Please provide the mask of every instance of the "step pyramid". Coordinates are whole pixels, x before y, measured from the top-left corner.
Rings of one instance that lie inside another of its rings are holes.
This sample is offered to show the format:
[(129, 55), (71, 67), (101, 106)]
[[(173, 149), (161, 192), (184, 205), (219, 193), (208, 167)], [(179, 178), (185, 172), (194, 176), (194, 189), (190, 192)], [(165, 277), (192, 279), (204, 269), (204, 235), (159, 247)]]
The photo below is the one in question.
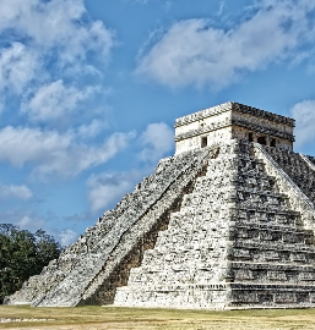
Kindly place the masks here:
[(233, 102), (229, 102), (176, 120), (175, 127), (176, 155), (160, 161), (153, 175), (146, 178), (112, 210), (107, 212), (73, 244), (62, 253), (59, 259), (51, 262), (40, 275), (31, 277), (17, 293), (5, 299), (6, 304), (30, 303), (34, 306), (74, 306), (88, 304), (113, 304), (117, 306), (208, 309), (251, 308), (282, 308), (315, 307), (315, 158), (293, 152), (293, 137), (294, 120)]

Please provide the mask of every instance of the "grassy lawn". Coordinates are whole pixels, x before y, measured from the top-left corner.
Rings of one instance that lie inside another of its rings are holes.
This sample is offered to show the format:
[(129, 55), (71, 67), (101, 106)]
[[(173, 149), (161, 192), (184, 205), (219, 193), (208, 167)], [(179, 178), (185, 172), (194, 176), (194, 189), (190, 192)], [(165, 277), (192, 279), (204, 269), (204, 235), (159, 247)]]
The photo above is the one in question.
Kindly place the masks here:
[(137, 309), (91, 306), (87, 307), (67, 308), (32, 308), (28, 306), (0, 306), (0, 318), (33, 319), (54, 319), (50, 321), (32, 322), (24, 322), (4, 323), (0, 324), (0, 329), (48, 329), (73, 330), (80, 329), (103, 330), (108, 329), (121, 330), (125, 329), (144, 330), (166, 330), (170, 329), (175, 330), (206, 330), (210, 329), (221, 330), (263, 330), (267, 329), (280, 330), (300, 330), (311, 329), (315, 330), (315, 309), (287, 310), (240, 310), (219, 312), (215, 311), (166, 310), (164, 309)]

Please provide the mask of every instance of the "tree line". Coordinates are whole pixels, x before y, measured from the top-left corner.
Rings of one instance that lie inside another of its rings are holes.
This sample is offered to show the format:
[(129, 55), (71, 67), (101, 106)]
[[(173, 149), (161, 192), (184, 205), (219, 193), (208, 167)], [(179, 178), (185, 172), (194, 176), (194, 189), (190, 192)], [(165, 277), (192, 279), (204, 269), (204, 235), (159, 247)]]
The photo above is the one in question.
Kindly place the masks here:
[(50, 260), (58, 258), (62, 249), (60, 245), (52, 236), (48, 235), (45, 231), (40, 229), (33, 233), (27, 230), (22, 230), (18, 227), (11, 224), (0, 224), (0, 305), (3, 301), (4, 297), (9, 295), (20, 289), (22, 285), (29, 277), (40, 273), (44, 266), (48, 265)]

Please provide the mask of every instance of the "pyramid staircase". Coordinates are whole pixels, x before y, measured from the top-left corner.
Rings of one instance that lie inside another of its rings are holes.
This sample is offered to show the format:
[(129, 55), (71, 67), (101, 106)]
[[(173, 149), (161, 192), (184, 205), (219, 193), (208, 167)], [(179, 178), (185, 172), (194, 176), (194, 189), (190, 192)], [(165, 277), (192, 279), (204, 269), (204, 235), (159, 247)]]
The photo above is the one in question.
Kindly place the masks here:
[[(154, 249), (145, 251), (141, 266), (131, 270), (127, 286), (117, 288), (114, 304), (120, 306), (215, 309), (220, 308), (245, 308), (266, 307), (279, 308), (315, 306), (315, 267), (314, 206), (311, 202), (283, 171), (270, 155), (281, 154), (279, 150), (269, 150), (270, 154), (260, 146), (248, 143), (237, 142), (221, 147), (218, 158), (209, 160), (206, 175), (198, 178), (191, 193), (185, 195), (180, 210), (171, 214), (170, 220), (167, 230), (160, 232)], [(306, 169), (301, 161), (292, 165), (293, 169), (299, 167)]]
[(301, 154), (295, 153), (293, 151), (277, 149), (268, 147), (264, 147), (265, 149), (293, 181), (306, 196), (315, 204), (315, 160), (313, 157), (307, 156)]
[(8, 304), (30, 303), (34, 306), (72, 306), (88, 304), (113, 304), (120, 306), (216, 309), (270, 307), (274, 308), (305, 307), (315, 307), (315, 298), (314, 179), (313, 158), (274, 148), (263, 147), (257, 144), (234, 141), (228, 144), (186, 152), (160, 162), (154, 174), (144, 179), (131, 194), (126, 195), (114, 210), (108, 212), (75, 243), (69, 246), (58, 259), (51, 262), (40, 275), (31, 277), (18, 292), (6, 299)]

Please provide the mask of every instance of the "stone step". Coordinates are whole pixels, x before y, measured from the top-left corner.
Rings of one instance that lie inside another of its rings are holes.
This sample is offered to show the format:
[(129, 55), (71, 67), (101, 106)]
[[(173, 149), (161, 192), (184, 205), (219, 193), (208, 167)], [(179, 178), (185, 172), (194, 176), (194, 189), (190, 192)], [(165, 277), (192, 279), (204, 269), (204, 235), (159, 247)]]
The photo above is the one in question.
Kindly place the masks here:
[[(200, 189), (205, 190), (205, 188), (209, 188), (210, 189), (213, 187), (224, 188), (226, 184), (227, 185), (232, 185), (231, 183), (231, 179), (235, 178), (234, 174), (227, 173), (223, 175), (222, 176), (222, 172), (218, 173), (218, 176), (214, 176), (213, 172), (212, 174), (211, 172), (211, 176), (205, 176), (197, 178), (195, 186), (195, 189), (198, 190)], [(223, 186), (221, 185), (224, 184)]]
[[(256, 203), (260, 202), (261, 203), (280, 205), (288, 202), (289, 197), (285, 194), (276, 193), (272, 192), (260, 191), (249, 192), (245, 190), (241, 189), (237, 189), (237, 197), (240, 203), (247, 203), (247, 204), (251, 202)], [(286, 203), (285, 206), (287, 205)]]
[(302, 242), (292, 243), (294, 242), (275, 242), (269, 241), (261, 242), (249, 242), (238, 240), (234, 240), (232, 246), (235, 248), (253, 249), (256, 250), (271, 250), (269, 251), (276, 250), (280, 252), (283, 251), (293, 252), (291, 251), (307, 253), (306, 252), (314, 253), (315, 251), (315, 245), (311, 244), (311, 246)]
[(305, 264), (315, 263), (315, 255), (314, 251), (306, 251), (302, 252), (294, 250), (289, 251), (287, 248), (269, 249), (269, 250), (261, 248), (245, 247), (243, 248), (235, 248), (231, 251), (229, 256), (230, 260), (236, 261), (247, 262), (247, 261), (254, 262), (277, 262), (286, 263), (299, 262)]
[(299, 212), (293, 211), (292, 210), (266, 207), (266, 205), (253, 206), (249, 208), (239, 205), (235, 208), (225, 208), (221, 209), (221, 205), (214, 205), (209, 203), (204, 209), (202, 213), (199, 209), (193, 208), (183, 208), (179, 211), (172, 213), (169, 225), (169, 228), (174, 226), (185, 225), (186, 221), (182, 221), (183, 218), (192, 219), (195, 224), (200, 224), (201, 229), (207, 228), (209, 226), (208, 221), (213, 222), (213, 218), (218, 218), (218, 212), (220, 212), (220, 218), (225, 219), (224, 223), (228, 222), (232, 225), (240, 225), (243, 223), (246, 225), (256, 224), (261, 224), (297, 226), (299, 228), (303, 226)]
[(118, 288), (115, 300), (115, 306), (122, 306), (145, 307), (155, 308), (153, 307), (175, 308), (216, 309), (222, 309), (226, 307), (226, 302), (228, 298), (228, 290), (223, 284), (214, 284), (207, 287), (202, 286), (198, 287), (187, 286), (180, 286), (176, 285), (172, 286), (153, 286), (152, 289), (148, 288), (142, 291), (137, 286), (134, 290), (132, 287), (126, 287)]
[(248, 205), (246, 206), (258, 207), (261, 205), (266, 204), (269, 206), (274, 205), (272, 206), (287, 208), (287, 202), (289, 198), (286, 194), (281, 194), (272, 192), (258, 191), (252, 192), (248, 192), (240, 190), (236, 192), (233, 192), (233, 187), (222, 189), (223, 190), (217, 189), (205, 191), (202, 195), (200, 192), (195, 192), (185, 195), (183, 200), (182, 207), (186, 207), (197, 206), (201, 207), (204, 205), (217, 203), (221, 201), (228, 201), (232, 199), (234, 200), (237, 199), (241, 203)]
[[(214, 225), (211, 221), (204, 221), (201, 225), (196, 224), (184, 223), (182, 227), (178, 229), (177, 224), (169, 225), (168, 229), (159, 233), (158, 237), (157, 246), (164, 240), (169, 240), (169, 242), (178, 242), (184, 239), (188, 241), (202, 239), (207, 242), (209, 242), (211, 238), (220, 237), (221, 233), (224, 237), (224, 231), (226, 232), (225, 237), (229, 237), (229, 239), (259, 241), (266, 241), (295, 242), (305, 242), (305, 244), (314, 244), (314, 236), (312, 231), (306, 230), (301, 226), (297, 227), (295, 226), (274, 224), (268, 223), (269, 224), (247, 223), (240, 221), (236, 223), (228, 229), (226, 225), (222, 224), (218, 226)], [(215, 232), (219, 232), (216, 236)]]
[(136, 286), (142, 286), (143, 289), (165, 285), (180, 285), (193, 283), (208, 284), (217, 280), (226, 280), (230, 283), (240, 282), (245, 285), (262, 284), (273, 284), (278, 283), (283, 284), (283, 281), (286, 281), (286, 285), (314, 285), (315, 275), (315, 271), (314, 266), (303, 266), (295, 264), (286, 265), (284, 264), (246, 264), (242, 265), (235, 263), (231, 264), (224, 277), (220, 278), (221, 274), (216, 274), (216, 268), (214, 264), (210, 265), (197, 265), (194, 269), (180, 265), (178, 267), (172, 266), (161, 268), (157, 267), (148, 269), (142, 268), (137, 272), (132, 273), (129, 279), (129, 285)]
[(247, 225), (263, 223), (267, 225), (291, 225), (301, 227), (303, 224), (301, 218), (300, 213), (292, 210), (275, 208), (272, 209), (266, 205), (261, 205), (258, 207), (247, 207), (243, 205), (238, 205), (238, 207), (233, 209), (233, 219), (237, 225), (241, 225), (242, 222)]
[(286, 263), (282, 263), (278, 260), (276, 263), (264, 262), (250, 262), (236, 261), (232, 261), (229, 263), (229, 267), (233, 270), (242, 270), (263, 271), (267, 270), (278, 271), (276, 270), (283, 271), (295, 271), (301, 273), (305, 272), (306, 273), (313, 273), (315, 279), (315, 264), (303, 264), (295, 262), (291, 262), (290, 264)]
[(156, 250), (160, 252), (167, 249), (171, 253), (176, 250), (178, 245), (181, 245), (181, 249), (179, 251), (184, 250), (182, 251), (187, 251), (191, 249), (198, 251), (202, 248), (205, 248), (199, 243), (202, 239), (204, 241), (204, 245), (207, 244), (209, 245), (206, 248), (208, 252), (216, 248), (218, 249), (225, 245), (224, 241), (229, 240), (229, 233), (227, 232), (226, 236), (222, 235), (218, 235), (215, 237), (208, 238), (206, 235), (200, 236), (191, 237), (191, 236), (186, 237), (183, 235), (175, 240), (173, 242), (169, 240), (169, 237), (163, 237), (159, 239), (158, 244), (159, 244)]
[(303, 227), (290, 226), (286, 225), (278, 226), (280, 225), (273, 225), (269, 223), (268, 224), (248, 224), (239, 222), (237, 226), (230, 227), (230, 231), (234, 233), (234, 238), (247, 238), (252, 239), (259, 238), (259, 235), (263, 234), (263, 236), (270, 233), (270, 235), (275, 235), (277, 239), (281, 239), (284, 243), (289, 236), (297, 236), (303, 238), (297, 242), (302, 242), (305, 240), (313, 242), (312, 239), (314, 239), (314, 235), (313, 231), (309, 230), (303, 229)]
[[(253, 307), (262, 308), (279, 308), (294, 307), (298, 308), (315, 306), (315, 285), (299, 285), (259, 284), (250, 282), (245, 284), (241, 283), (232, 283), (225, 285), (221, 283), (217, 283), (198, 285), (161, 285), (144, 288), (138, 287), (133, 288), (123, 287), (118, 289), (115, 301), (115, 305), (122, 306), (137, 306), (154, 307), (160, 306), (178, 308), (190, 308), (193, 306), (200, 309), (227, 308), (235, 308), (239, 307), (244, 308)], [(228, 291), (232, 293), (227, 295)]]
[(251, 215), (249, 215), (247, 219), (242, 216), (234, 216), (233, 221), (234, 219), (235, 226), (240, 226), (243, 224), (249, 226), (257, 224), (260, 225), (281, 226), (285, 226), (294, 227), (299, 229), (303, 229), (304, 227), (301, 219), (299, 216), (291, 217), (284, 215), (283, 216), (277, 215), (277, 216), (267, 213), (258, 213)]
[(233, 214), (238, 217), (246, 219), (247, 218), (251, 218), (258, 214), (266, 214), (270, 216), (271, 218), (278, 217), (283, 217), (300, 218), (300, 213), (297, 211), (291, 210), (287, 208), (282, 210), (280, 209), (275, 209), (271, 210), (267, 207), (263, 205), (259, 206), (246, 207), (242, 205), (238, 205), (234, 207), (233, 208)]
[(218, 218), (218, 212), (220, 212), (220, 218), (225, 219), (224, 223), (229, 222), (230, 225), (240, 225), (243, 223), (246, 225), (256, 224), (277, 225), (282, 226), (284, 225), (302, 227), (303, 225), (299, 212), (276, 208), (267, 208), (264, 204), (264, 207), (255, 207), (247, 208), (246, 206), (230, 209), (224, 207), (221, 211), (221, 206), (215, 207), (216, 205), (209, 204), (204, 208), (205, 212), (203, 213), (199, 210), (195, 208), (184, 208), (179, 211), (172, 213), (169, 225), (169, 228), (180, 224), (184, 226), (186, 222), (181, 220), (184, 218), (193, 219), (195, 224), (200, 224), (201, 229), (207, 228), (209, 226), (208, 221), (213, 223), (213, 218)]
[(289, 221), (284, 219), (283, 221), (279, 220), (275, 221), (271, 221), (264, 217), (261, 216), (254, 219), (246, 220), (242, 218), (238, 218), (234, 219), (233, 226), (237, 227), (238, 228), (244, 226), (251, 228), (251, 227), (256, 225), (259, 226), (259, 225), (263, 226), (280, 227), (286, 227), (299, 230), (299, 231), (304, 230), (304, 227), (300, 219)]
[(275, 308), (297, 307), (297, 308), (306, 307), (314, 307), (315, 299), (315, 285), (290, 285), (270, 284), (238, 283), (233, 283), (231, 286), (232, 293), (229, 305), (231, 307), (250, 306), (252, 309), (256, 304), (264, 308), (269, 306)]
[(273, 158), (279, 165), (291, 178), (295, 183), (303, 192), (307, 196), (315, 203), (315, 173), (310, 167), (304, 159), (298, 154), (291, 152), (289, 153), (278, 149), (274, 150), (267, 148), (266, 149)]
[[(187, 246), (180, 251), (168, 248), (167, 251), (159, 250), (156, 249), (147, 251), (144, 256), (142, 263), (142, 267), (149, 267), (163, 264), (168, 265), (173, 263), (176, 264), (183, 262), (187, 263), (189, 261), (194, 264), (203, 263), (207, 263), (211, 264), (211, 260), (215, 263), (226, 255), (228, 256), (229, 260), (234, 262), (238, 261), (242, 263), (242, 264), (255, 262), (260, 263), (266, 262), (273, 263), (283, 263), (287, 264), (298, 263), (302, 263), (306, 265), (314, 264), (315, 260), (315, 249), (300, 245), (301, 246), (293, 246), (289, 244), (285, 244), (277, 247), (276, 246), (268, 247), (267, 244), (245, 244), (245, 242), (234, 242), (228, 251), (219, 241), (214, 245), (206, 245), (202, 247)], [(193, 262), (190, 260), (196, 260)]]

